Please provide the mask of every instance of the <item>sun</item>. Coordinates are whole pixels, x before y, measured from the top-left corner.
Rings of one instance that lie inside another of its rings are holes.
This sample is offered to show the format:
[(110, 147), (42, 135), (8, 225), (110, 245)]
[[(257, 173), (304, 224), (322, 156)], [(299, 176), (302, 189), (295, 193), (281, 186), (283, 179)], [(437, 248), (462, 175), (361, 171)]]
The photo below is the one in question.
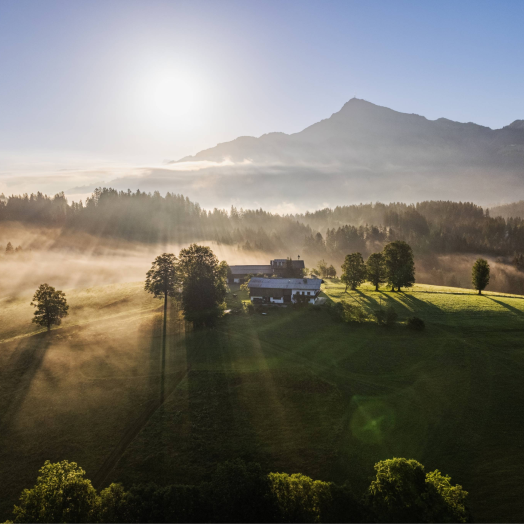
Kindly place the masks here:
[(177, 121), (184, 121), (191, 116), (200, 93), (200, 87), (194, 76), (182, 71), (164, 70), (148, 75), (141, 84), (138, 93), (137, 105), (142, 116), (153, 123), (157, 123)]

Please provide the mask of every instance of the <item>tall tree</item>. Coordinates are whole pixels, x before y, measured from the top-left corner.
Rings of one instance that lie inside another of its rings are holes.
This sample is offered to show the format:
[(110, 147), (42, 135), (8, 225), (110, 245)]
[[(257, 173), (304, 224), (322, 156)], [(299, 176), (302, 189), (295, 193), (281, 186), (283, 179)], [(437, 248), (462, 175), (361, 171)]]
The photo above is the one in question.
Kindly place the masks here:
[(346, 292), (349, 285), (353, 291), (366, 280), (366, 268), (361, 253), (357, 253), (359, 252), (346, 255), (344, 263), (342, 266), (342, 272), (341, 281), (346, 284)]
[(69, 307), (66, 300), (64, 293), (45, 283), (36, 290), (31, 305), (36, 308), (32, 322), (46, 327), (49, 332), (52, 325), (60, 325), (63, 317), (67, 316)]
[(179, 282), (177, 267), (177, 257), (173, 254), (165, 253), (157, 257), (152, 265), (151, 269), (147, 272), (145, 284), (145, 290), (154, 295), (155, 298), (164, 297), (164, 324), (166, 321), (167, 305), (168, 297), (172, 297), (176, 295)]
[(478, 294), (481, 295), (483, 290), (486, 288), (490, 280), (490, 268), (489, 264), (485, 259), (479, 258), (473, 266), (472, 271), (472, 281), (474, 288), (478, 290)]
[(385, 245), (383, 253), (386, 270), (386, 276), (388, 284), (392, 287), (391, 291), (397, 290), (400, 291), (402, 287), (411, 287), (415, 281), (415, 271), (413, 251), (408, 243), (398, 240)]
[(228, 265), (224, 262), (219, 263), (218, 259), (209, 247), (193, 244), (179, 252), (179, 265), (182, 284), (182, 302), (185, 318), (200, 326), (212, 323), (215, 318), (220, 315), (221, 310), (227, 291), (227, 279)]
[(379, 292), (379, 285), (386, 282), (386, 269), (384, 261), (384, 257), (382, 253), (372, 253), (369, 257), (366, 263), (367, 276), (367, 280), (371, 282), (375, 286), (375, 290)]
[(8, 242), (8, 245), (7, 243), (5, 252), (8, 256), (9, 255), (14, 253), (14, 249), (11, 243), (12, 242)]

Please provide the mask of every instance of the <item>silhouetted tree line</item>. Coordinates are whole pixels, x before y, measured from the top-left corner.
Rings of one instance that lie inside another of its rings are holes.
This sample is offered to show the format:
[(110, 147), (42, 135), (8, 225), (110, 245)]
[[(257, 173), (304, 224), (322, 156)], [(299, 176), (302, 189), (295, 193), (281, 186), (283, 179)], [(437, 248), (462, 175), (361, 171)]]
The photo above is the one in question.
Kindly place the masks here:
[(312, 230), (292, 217), (284, 217), (261, 210), (238, 210), (233, 206), (230, 211), (217, 209), (206, 211), (182, 195), (167, 193), (164, 197), (158, 192), (151, 193), (123, 191), (107, 188), (97, 188), (85, 202), (68, 204), (63, 192), (51, 197), (42, 194), (4, 197), (0, 199), (0, 221), (15, 221), (88, 232), (95, 235), (145, 242), (191, 242), (201, 240), (215, 240), (221, 244), (238, 245), (248, 250), (278, 251), (291, 246), (302, 247), (305, 236), (312, 234)]
[(307, 237), (305, 243), (306, 252), (319, 256), (325, 253), (339, 256), (350, 251), (357, 251), (366, 255), (376, 250), (387, 242), (402, 240), (408, 242), (417, 254), (446, 253), (483, 253), (495, 255), (512, 256), (517, 260), (520, 253), (524, 253), (524, 221), (520, 218), (511, 218), (491, 217), (488, 211), (472, 203), (441, 201), (428, 201), (410, 205), (400, 203), (346, 206), (320, 210), (316, 212), (295, 216), (313, 229), (325, 231), (325, 237), (320, 233)]
[(438, 470), (426, 473), (423, 466), (415, 460), (396, 458), (379, 462), (375, 466), (376, 476), (365, 493), (356, 494), (348, 484), (341, 485), (313, 479), (302, 474), (264, 473), (259, 465), (238, 460), (221, 464), (206, 482), (196, 485), (171, 485), (162, 487), (152, 483), (132, 486), (128, 491), (120, 484), (112, 484), (98, 493), (84, 476), (85, 472), (73, 462), (45, 463), (33, 488), (24, 490), (14, 510), (14, 522), (159, 522), (441, 522), (469, 522), (471, 518), (465, 503), (468, 494), (458, 485), (452, 485), (450, 477), (442, 475)]
[(4, 197), (0, 197), (0, 222), (9, 220), (42, 225), (64, 227), (97, 235), (146, 242), (192, 242), (200, 240), (214, 240), (222, 244), (236, 245), (245, 250), (278, 251), (292, 247), (305, 249), (307, 255), (318, 259), (330, 255), (341, 259), (349, 252), (360, 252), (365, 256), (381, 249), (387, 242), (402, 240), (409, 243), (416, 254), (449, 253), (482, 253), (500, 256), (518, 256), (524, 252), (524, 220), (520, 218), (491, 217), (488, 211), (472, 203), (441, 201), (427, 201), (410, 205), (402, 203), (339, 206), (310, 213), (283, 216), (262, 210), (245, 210), (232, 207), (229, 211), (217, 209), (206, 211), (183, 195), (122, 191), (109, 188), (99, 188), (84, 202), (68, 204), (63, 192), (51, 197), (42, 194)]

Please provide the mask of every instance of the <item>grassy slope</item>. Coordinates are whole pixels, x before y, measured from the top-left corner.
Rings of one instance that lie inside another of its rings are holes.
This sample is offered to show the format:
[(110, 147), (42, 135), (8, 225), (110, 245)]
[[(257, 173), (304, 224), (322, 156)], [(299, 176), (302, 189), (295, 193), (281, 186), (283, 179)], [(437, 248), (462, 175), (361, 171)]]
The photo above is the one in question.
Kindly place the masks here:
[[(390, 330), (371, 324), (356, 326), (336, 323), (323, 311), (282, 309), (270, 310), (268, 315), (229, 316), (215, 330), (192, 332), (175, 311), (171, 309), (165, 371), (167, 384), (173, 372), (190, 366), (190, 372), (132, 442), (106, 481), (197, 482), (205, 477), (217, 461), (239, 456), (261, 462), (267, 470), (299, 471), (317, 478), (367, 484), (375, 461), (396, 455), (419, 459), (429, 469), (439, 468), (469, 490), (476, 520), (521, 521), (524, 508), (518, 491), (524, 479), (520, 464), (524, 458), (521, 436), (524, 424), (518, 413), (524, 397), (521, 381), (523, 366), (524, 299), (493, 294), (479, 297), (466, 290), (419, 286), (407, 293), (377, 293), (367, 288), (346, 294), (340, 284), (328, 283), (324, 290), (332, 300), (355, 300), (369, 308), (392, 303), (402, 319), (415, 313), (426, 321), (427, 331), (413, 334), (402, 325)], [(65, 326), (50, 335), (21, 336), (28, 327), (17, 302), (4, 306), (2, 312), (0, 338), (19, 337), (0, 344), (0, 417), (0, 474), (5, 483), (4, 509), (11, 505), (16, 493), (33, 482), (38, 467), (47, 458), (77, 460), (92, 478), (127, 428), (138, 418), (149, 401), (159, 396), (161, 364), (160, 313), (150, 308), (161, 305), (145, 295), (137, 283), (71, 294), (71, 304), (77, 301)], [(106, 319), (85, 323), (90, 317)]]

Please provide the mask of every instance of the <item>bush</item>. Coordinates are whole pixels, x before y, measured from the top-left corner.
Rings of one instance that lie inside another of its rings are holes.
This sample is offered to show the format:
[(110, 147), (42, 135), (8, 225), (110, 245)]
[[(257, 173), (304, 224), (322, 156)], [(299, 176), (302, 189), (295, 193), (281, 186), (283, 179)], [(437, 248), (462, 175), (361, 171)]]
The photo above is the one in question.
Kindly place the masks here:
[(407, 324), (410, 329), (418, 331), (421, 331), (425, 329), (425, 324), (423, 320), (415, 316), (413, 317), (408, 318)]
[(354, 304), (350, 304), (344, 301), (340, 301), (343, 309), (343, 320), (347, 322), (352, 322), (361, 323), (367, 320), (369, 316), (362, 306)]
[(382, 325), (386, 322), (386, 311), (383, 309), (377, 309), (379, 310), (375, 310), (373, 313), (375, 317), (377, 324)]
[(250, 302), (248, 303), (244, 303), (243, 306), (245, 312), (249, 315), (251, 315), (255, 313), (255, 309), (254, 305)]

